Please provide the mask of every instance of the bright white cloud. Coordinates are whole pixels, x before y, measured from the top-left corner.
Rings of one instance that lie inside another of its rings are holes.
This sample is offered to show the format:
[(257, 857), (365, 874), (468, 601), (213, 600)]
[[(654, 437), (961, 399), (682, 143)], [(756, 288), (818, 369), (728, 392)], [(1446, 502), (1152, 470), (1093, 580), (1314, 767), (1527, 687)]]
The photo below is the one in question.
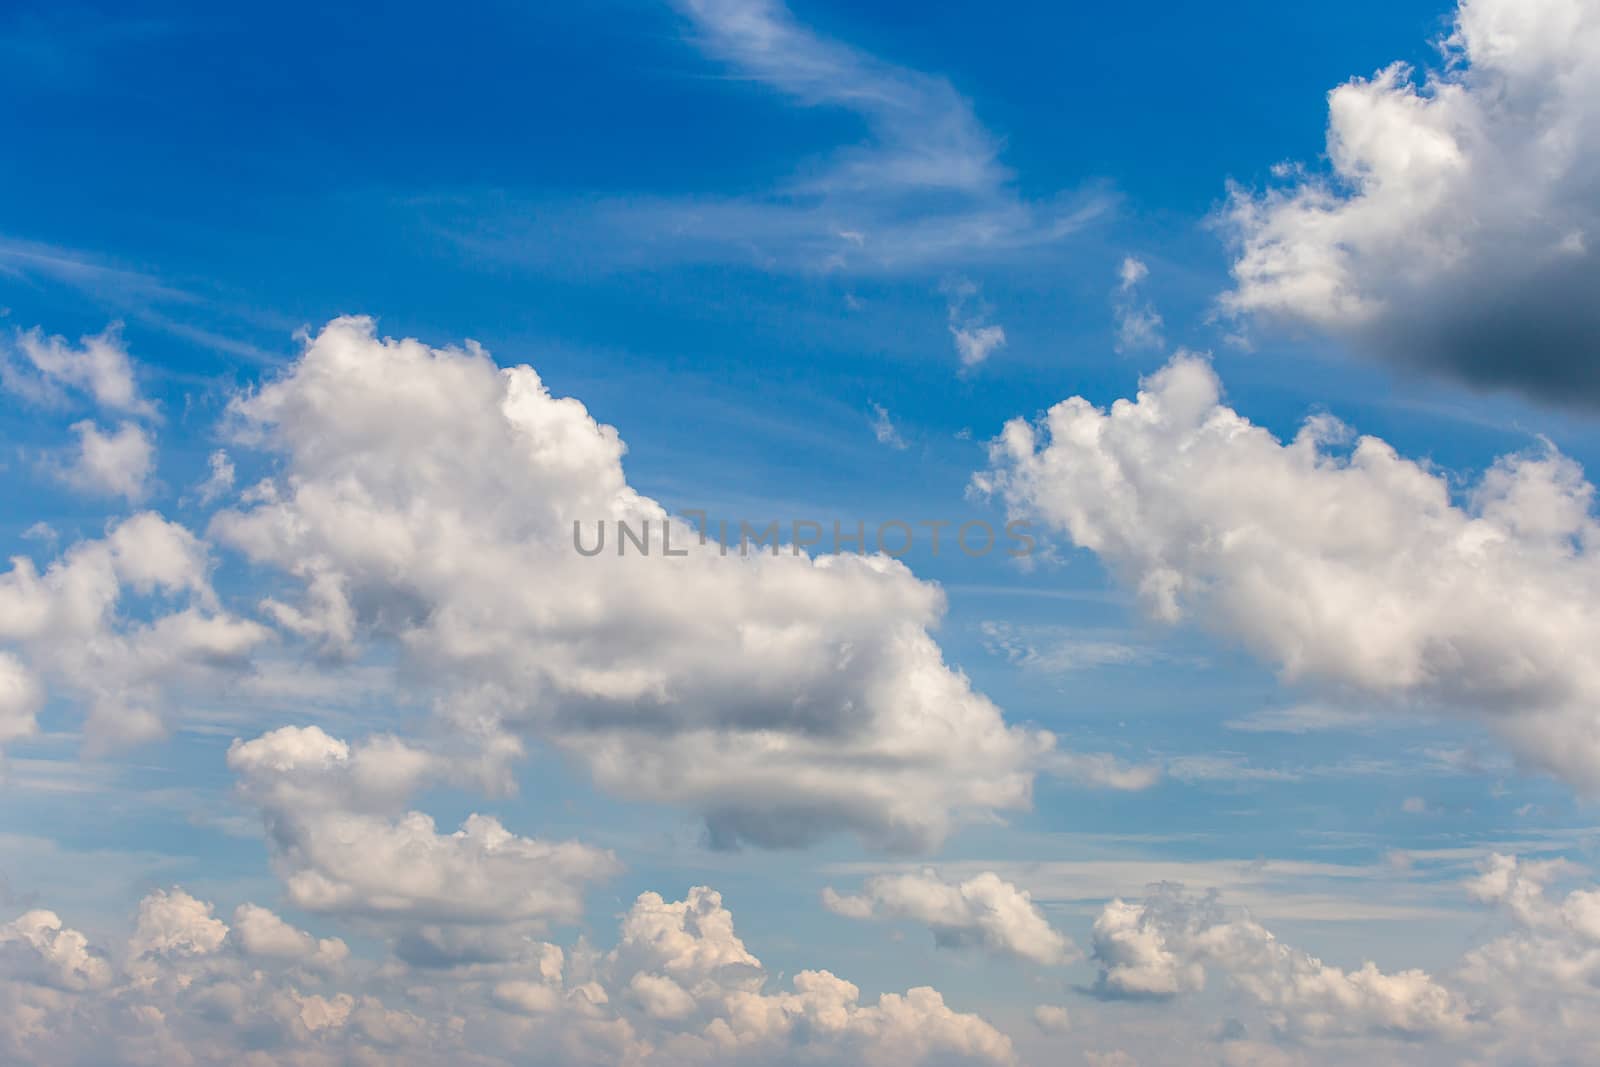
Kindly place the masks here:
[(86, 420), (73, 424), (72, 429), (78, 437), (77, 449), (69, 464), (62, 469), (61, 476), (68, 484), (85, 491), (120, 496), (130, 501), (139, 501), (145, 494), (147, 481), (154, 466), (154, 443), (143, 428), (133, 422), (124, 422), (116, 431), (104, 432), (91, 421)]
[(1204, 968), (1196, 962), (1186, 960), (1170, 946), (1168, 935), (1160, 925), (1149, 921), (1145, 907), (1114, 899), (1100, 913), (1093, 926), (1093, 955), (1100, 965), (1098, 991), (1104, 995), (1123, 997), (1164, 997), (1204, 987)]
[(39, 328), (17, 332), (11, 346), (0, 345), (0, 388), (32, 403), (52, 407), (81, 406), (85, 402), (104, 413), (119, 417), (114, 428), (104, 429), (92, 419), (81, 419), (70, 427), (77, 438), (76, 446), (45, 462), (63, 482), (87, 493), (119, 496), (134, 503), (145, 497), (155, 462), (154, 436), (136, 420), (156, 418), (156, 408), (139, 393), (133, 364), (120, 337), (120, 327), (114, 324), (101, 334), (82, 338), (77, 348), (58, 336), (46, 337)]
[[(943, 609), (941, 592), (889, 559), (757, 551), (744, 558), (699, 543), (690, 524), (670, 520), (671, 556), (664, 554), (665, 511), (627, 486), (617, 431), (594, 421), (576, 399), (552, 397), (530, 366), (500, 369), (476, 346), (451, 350), (377, 339), (369, 319), (340, 319), (328, 325), (287, 373), (235, 406), (241, 438), (282, 456), (284, 476), (251, 491), (253, 505), (217, 514), (211, 530), (258, 562), (276, 565), (304, 582), (307, 596), (297, 605), (271, 600), (263, 606), (284, 627), (349, 652), (365, 641), (397, 641), (422, 676), (435, 679), (448, 717), (486, 738), (501, 727), (551, 741), (582, 759), (601, 786), (635, 797), (699, 809), (719, 842), (799, 843), (831, 831), (850, 830), (879, 845), (917, 849), (940, 839), (957, 820), (1028, 805), (1033, 774), (1055, 758), (1050, 734), (1006, 725), (998, 709), (945, 664), (929, 632)], [(619, 522), (649, 534), (652, 555), (617, 555)], [(583, 557), (573, 543), (576, 522), (590, 545), (602, 520), (612, 533), (604, 553)]]
[(950, 329), (963, 368), (974, 367), (985, 361), (996, 351), (1006, 344), (1006, 336), (1003, 327), (997, 324), (960, 326), (952, 325)]
[(68, 390), (86, 395), (95, 405), (112, 412), (135, 416), (153, 416), (154, 408), (140, 395), (131, 360), (115, 325), (100, 334), (84, 337), (76, 348), (59, 336), (45, 336), (39, 328), (15, 334), (13, 353), (0, 352), (0, 385), (37, 403), (59, 404)]
[(1119, 400), (1106, 412), (1077, 397), (1054, 406), (1037, 427), (1016, 419), (993, 448), (994, 468), (976, 481), (1100, 556), (1159, 620), (1194, 617), (1280, 666), (1287, 677), (1365, 690), (1402, 707), (1476, 713), (1504, 736), (1520, 759), (1587, 788), (1600, 787), (1600, 628), (1600, 530), (1590, 512), (1593, 490), (1576, 464), (1548, 447), (1500, 459), (1457, 503), (1447, 477), (1372, 437), (1357, 438), (1327, 415), (1314, 417), (1286, 444), (1221, 403), (1217, 377), (1202, 359), (1182, 354), (1144, 383), (1136, 400)]
[(146, 740), (160, 734), (173, 704), (185, 693), (198, 693), (225, 680), (250, 652), (271, 637), (267, 628), (221, 611), (209, 581), (210, 559), (207, 547), (184, 528), (152, 512), (141, 512), (112, 525), (104, 537), (71, 545), (41, 573), (29, 557), (17, 556), (0, 576), (0, 647), (11, 646), (10, 661), (23, 663), (31, 675), (88, 710), (88, 743), (98, 745)]
[(1446, 65), (1419, 82), (1404, 64), (1396, 64), (1336, 88), (1329, 96), (1328, 153), (1332, 173), (1321, 175), (1286, 167), (1287, 187), (1256, 195), (1236, 190), (1225, 217), (1239, 244), (1234, 290), (1223, 298), (1226, 308), (1328, 329), (1395, 363), (1439, 370), (1478, 385), (1517, 387), (1548, 401), (1593, 404), (1600, 400), (1600, 308), (1592, 298), (1600, 273), (1600, 7), (1576, 0), (1474, 0), (1460, 5), (1453, 32), (1443, 44)]
[(218, 951), (228, 933), (227, 925), (212, 915), (212, 906), (179, 889), (168, 891), (158, 890), (141, 900), (136, 930), (129, 941), (129, 952), (135, 959), (152, 955), (175, 956), (199, 956)]
[(1107, 997), (1160, 998), (1203, 989), (1208, 965), (1225, 972), (1236, 988), (1258, 1003), (1276, 1032), (1299, 1039), (1348, 1037), (1374, 1033), (1452, 1038), (1463, 1036), (1472, 1028), (1472, 1007), (1468, 1000), (1420, 970), (1384, 973), (1370, 962), (1353, 971), (1345, 971), (1279, 942), (1270, 932), (1246, 916), (1228, 915), (1213, 897), (1190, 895), (1169, 887), (1139, 904), (1115, 900), (1106, 906), (1094, 925), (1094, 954), (1101, 967), (1096, 991)]
[(682, 902), (668, 902), (652, 892), (642, 895), (622, 922), (622, 939), (607, 961), (614, 986), (626, 985), (633, 1001), (649, 1016), (676, 1032), (659, 1042), (662, 1052), (687, 1062), (771, 1062), (784, 1059), (798, 1042), (806, 1054), (872, 1065), (927, 1062), (1010, 1063), (1015, 1057), (1009, 1040), (978, 1017), (951, 1012), (935, 989), (918, 988), (901, 995), (885, 994), (874, 1004), (862, 1004), (858, 987), (826, 971), (803, 971), (794, 977), (791, 990), (764, 992), (765, 972), (734, 932), (732, 918), (715, 891), (696, 887)]
[(423, 781), (450, 774), (446, 760), (385, 737), (353, 747), (313, 727), (284, 727), (247, 742), (235, 741), (229, 750), (228, 764), (240, 777), (244, 797), (263, 811), (277, 868), (291, 903), (308, 911), (352, 915), (373, 921), (386, 930), (421, 930), (412, 949), (443, 958), (514, 945), (516, 930), (554, 920), (579, 918), (586, 886), (614, 875), (620, 868), (610, 853), (575, 842), (552, 843), (513, 835), (492, 817), (473, 813), (454, 833), (440, 834), (429, 815), (413, 810), (390, 816)]
[(247, 902), (235, 909), (231, 935), (246, 955), (294, 961), (325, 966), (335, 966), (349, 956), (349, 949), (340, 938), (317, 939), (290, 924), (269, 909)]
[(939, 944), (951, 947), (977, 947), (994, 954), (1010, 956), (1049, 967), (1065, 963), (1077, 954), (1070, 941), (1053, 928), (1026, 891), (988, 871), (961, 882), (946, 881), (930, 870), (914, 874), (878, 876), (869, 880), (859, 894), (841, 895), (830, 887), (824, 891), (823, 902), (831, 912), (855, 919), (906, 919), (929, 927)]

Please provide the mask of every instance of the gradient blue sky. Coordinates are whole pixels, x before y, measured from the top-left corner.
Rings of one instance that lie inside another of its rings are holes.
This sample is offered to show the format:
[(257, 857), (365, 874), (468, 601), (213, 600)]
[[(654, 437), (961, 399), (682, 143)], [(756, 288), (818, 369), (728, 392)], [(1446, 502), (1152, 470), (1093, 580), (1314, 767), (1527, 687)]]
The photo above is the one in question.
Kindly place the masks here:
[[(671, 508), (753, 519), (1005, 521), (1005, 506), (969, 491), (1003, 425), (1076, 395), (1102, 406), (1129, 396), (1180, 347), (1208, 353), (1232, 408), (1285, 440), (1312, 414), (1329, 413), (1447, 474), (1462, 495), (1496, 457), (1550, 443), (1590, 471), (1600, 464), (1600, 426), (1587, 414), (1367, 359), (1347, 337), (1223, 314), (1234, 251), (1220, 218), (1231, 182), (1260, 189), (1285, 159), (1322, 165), (1330, 88), (1399, 60), (1433, 67), (1455, 9), (1440, 2), (1189, 5), (793, 3), (805, 40), (847, 56), (858, 88), (898, 86), (916, 99), (888, 119), (732, 59), (673, 5), (605, 0), (585, 5), (4, 5), (0, 20), (0, 350), (34, 327), (74, 340), (118, 323), (142, 390), (159, 408), (157, 461), (140, 504), (201, 532), (213, 507), (196, 494), (214, 449), (230, 448), (242, 487), (271, 472), (272, 458), (233, 448), (225, 416), (229, 399), (290, 367), (310, 333), (338, 315), (373, 315), (383, 336), (480, 343), (502, 364), (532, 363), (554, 394), (575, 396), (626, 440), (628, 483)], [(1217, 889), (1288, 941), (1342, 967), (1444, 968), (1487, 923), (1457, 885), (1491, 851), (1589, 860), (1594, 809), (1569, 784), (1520, 769), (1479, 719), (1395, 714), (1369, 695), (1291, 682), (1229, 634), (1153, 621), (1094, 554), (1057, 535), (1055, 557), (1032, 567), (917, 548), (904, 562), (949, 596), (937, 638), (947, 660), (1016, 722), (1048, 727), (1070, 748), (1164, 769), (1154, 787), (1120, 792), (1041, 777), (1030, 809), (962, 828), (930, 855), (886, 856), (841, 835), (802, 850), (713, 850), (694, 811), (614, 798), (556, 753), (533, 746), (509, 798), (435, 787), (414, 801), (445, 827), (487, 810), (518, 832), (612, 848), (627, 869), (590, 893), (582, 929), (606, 945), (613, 919), (639, 892), (714, 884), (773, 975), (823, 965), (873, 993), (927, 984), (1006, 1031), (1039, 1063), (1116, 1047), (1138, 1022), (1131, 1005), (1086, 997), (1094, 962), (1043, 970), (938, 947), (916, 924), (864, 925), (823, 909), (817, 894), (890, 869), (991, 870), (1029, 890), (1052, 924), (1083, 946), (1103, 902), (1164, 880)], [(149, 889), (176, 884), (210, 901), (271, 903), (300, 925), (381, 956), (382, 940), (284, 905), (258, 824), (224, 761), (229, 742), (290, 722), (318, 722), (340, 737), (411, 728), (426, 714), (375, 689), (331, 706), (182, 708), (163, 740), (84, 754), (81, 708), (53, 693), (41, 714), (42, 733), (6, 746), (0, 814), (0, 890), (14, 911), (43, 901), (76, 928), (113, 938)], [(44, 406), (0, 397), (0, 543), (41, 566), (130, 509), (60, 477), (80, 409)], [(992, 174), (959, 191), (900, 188), (879, 171), (886, 144), (971, 146), (997, 145)], [(225, 603), (243, 614), (279, 580), (220, 549), (214, 580)], [(1253, 716), (1310, 705), (1352, 714), (1345, 728), (1294, 732), (1243, 728)], [(965, 368), (951, 334), (956, 322), (1004, 327), (1005, 345)], [(1063, 1053), (1027, 1020), (1038, 1003), (1066, 1003), (1080, 1037)], [(1161, 345), (1119, 346), (1117, 327), (1130, 301), (1161, 315)], [(345, 669), (308, 658), (306, 670), (383, 670), (395, 652), (379, 649)], [(1129, 256), (1149, 269), (1130, 295), (1118, 289)]]

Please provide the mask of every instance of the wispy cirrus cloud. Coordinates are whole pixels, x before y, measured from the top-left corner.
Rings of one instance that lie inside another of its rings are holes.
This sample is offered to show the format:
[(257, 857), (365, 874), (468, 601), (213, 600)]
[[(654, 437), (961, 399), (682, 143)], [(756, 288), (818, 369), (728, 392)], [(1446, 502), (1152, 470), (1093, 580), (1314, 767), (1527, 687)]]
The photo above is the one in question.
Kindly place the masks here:
[(231, 325), (265, 325), (287, 332), (297, 324), (256, 308), (247, 308), (199, 294), (150, 271), (110, 261), (103, 256), (68, 247), (20, 239), (0, 234), (0, 281), (30, 288), (55, 286), (75, 292), (117, 317), (135, 322), (201, 348), (226, 354), (251, 363), (273, 364), (282, 358), (227, 332), (196, 324), (199, 319), (219, 318)]
[(797, 160), (795, 172), (763, 192), (677, 196), (630, 195), (577, 204), (503, 203), (487, 223), (481, 215), (444, 223), (447, 230), (475, 251), (521, 259), (546, 255), (542, 249), (560, 247), (564, 267), (576, 256), (608, 266), (657, 265), (664, 262), (740, 262), (780, 271), (886, 274), (936, 270), (1024, 252), (1056, 242), (1109, 213), (1115, 198), (1104, 188), (1088, 188), (1041, 199), (1026, 198), (1000, 157), (1004, 141), (980, 122), (972, 103), (942, 76), (903, 67), (809, 29), (779, 0), (676, 0), (691, 42), (736, 78), (767, 90), (792, 107), (836, 110), (856, 116), (868, 131), (818, 158)]

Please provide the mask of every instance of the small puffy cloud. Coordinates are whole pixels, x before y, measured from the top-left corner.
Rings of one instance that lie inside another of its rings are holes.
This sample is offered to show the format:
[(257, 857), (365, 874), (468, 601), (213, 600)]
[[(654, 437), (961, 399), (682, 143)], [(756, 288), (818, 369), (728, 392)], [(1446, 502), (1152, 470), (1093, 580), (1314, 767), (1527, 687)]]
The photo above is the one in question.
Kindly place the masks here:
[(1166, 931), (1153, 921), (1145, 908), (1119, 899), (1107, 904), (1095, 921), (1092, 934), (1093, 956), (1101, 968), (1096, 989), (1102, 995), (1134, 998), (1169, 997), (1186, 990), (1203, 988), (1205, 971), (1198, 963), (1186, 960), (1169, 946)]
[(1328, 174), (1284, 166), (1285, 186), (1257, 194), (1235, 190), (1223, 220), (1239, 247), (1226, 309), (1326, 330), (1393, 364), (1435, 371), (1478, 386), (1509, 386), (1551, 403), (1600, 404), (1600, 306), (1592, 297), (1600, 275), (1600, 8), (1572, 0), (1474, 0), (1460, 4), (1452, 33), (1442, 43), (1446, 65), (1420, 79), (1400, 62), (1340, 86), (1329, 95)]
[(704, 886), (692, 888), (682, 901), (668, 901), (652, 891), (640, 895), (621, 922), (619, 945), (612, 955), (614, 963), (635, 972), (660, 972), (693, 985), (710, 978), (725, 986), (747, 988), (761, 966), (734, 931), (733, 915), (724, 906), (721, 894)]
[(155, 410), (139, 393), (131, 360), (115, 324), (102, 333), (82, 338), (76, 347), (59, 336), (47, 336), (38, 328), (16, 334), (11, 352), (0, 351), (0, 386), (37, 403), (59, 403), (65, 390), (87, 395), (98, 408), (131, 416), (152, 416)]
[(620, 942), (604, 963), (610, 986), (627, 992), (618, 1002), (632, 1005), (655, 1026), (667, 1032), (656, 1041), (667, 1062), (783, 1062), (793, 1058), (888, 1067), (904, 1063), (1014, 1063), (1011, 1041), (977, 1016), (953, 1012), (935, 989), (918, 987), (900, 995), (885, 992), (874, 1004), (862, 1003), (859, 988), (827, 971), (802, 971), (793, 978), (790, 989), (768, 992), (765, 970), (735, 933), (732, 916), (715, 890), (697, 886), (683, 901), (671, 902), (654, 893), (642, 894), (622, 921)]
[(271, 637), (267, 628), (220, 611), (209, 578), (210, 561), (207, 547), (187, 529), (152, 512), (140, 512), (111, 526), (104, 537), (70, 545), (41, 573), (31, 559), (19, 555), (0, 576), (0, 653), (23, 665), (51, 696), (62, 696), (87, 711), (87, 744), (97, 746), (146, 740), (162, 733), (170, 707), (186, 696), (214, 690), (250, 652)]
[(1071, 1028), (1071, 1018), (1067, 1009), (1058, 1005), (1038, 1005), (1031, 1014), (1035, 1025), (1043, 1032), (1049, 1034), (1060, 1034), (1068, 1032)]
[(261, 809), (290, 902), (308, 911), (359, 916), (385, 925), (436, 924), (424, 935), (434, 953), (479, 952), (486, 943), (456, 926), (512, 927), (578, 917), (584, 888), (619, 871), (612, 854), (575, 842), (549, 843), (512, 834), (494, 817), (473, 813), (452, 833), (439, 833), (429, 815), (412, 810), (391, 818), (388, 811), (402, 804), (408, 793), (430, 777), (450, 773), (441, 759), (390, 738), (375, 739), (354, 748), (315, 727), (282, 728), (247, 742), (236, 740), (229, 749), (228, 764), (239, 776), (242, 795)]
[(1160, 349), (1164, 344), (1162, 316), (1140, 295), (1140, 287), (1149, 274), (1148, 266), (1141, 260), (1130, 256), (1124, 258), (1118, 272), (1118, 287), (1113, 299), (1113, 306), (1116, 322), (1116, 351), (1120, 353), (1148, 349)]
[(980, 299), (978, 285), (966, 279), (957, 279), (943, 286), (948, 302), (947, 310), (948, 326), (963, 370), (970, 370), (978, 366), (1006, 344), (1006, 335), (1002, 326), (988, 321), (993, 310)]
[(227, 924), (213, 916), (211, 904), (201, 901), (179, 888), (168, 891), (158, 890), (144, 898), (140, 904), (137, 927), (129, 942), (129, 953), (136, 958), (147, 955), (188, 956), (205, 955), (219, 950), (228, 933)]
[(63, 925), (61, 920), (53, 911), (32, 910), (0, 926), (0, 964), (8, 975), (16, 975), (52, 988), (73, 991), (103, 988), (112, 982), (113, 969), (104, 956), (93, 951), (84, 935)]
[(950, 325), (950, 331), (963, 368), (973, 368), (987, 360), (994, 353), (1006, 344), (1006, 333), (1000, 324), (970, 324), (964, 325)]
[(234, 911), (231, 936), (246, 955), (295, 961), (326, 966), (336, 965), (348, 956), (348, 948), (340, 938), (317, 939), (290, 924), (269, 909), (246, 902)]
[(1015, 957), (1045, 966), (1061, 965), (1077, 955), (1070, 941), (1054, 929), (1026, 891), (988, 871), (960, 883), (947, 882), (930, 870), (914, 874), (876, 876), (868, 881), (859, 894), (841, 895), (830, 887), (823, 892), (824, 906), (837, 914), (856, 919), (906, 919), (929, 927), (939, 944), (951, 947), (976, 947), (993, 954)]
[(453, 834), (438, 834), (431, 817), (412, 811), (391, 824), (362, 816), (328, 816), (295, 828), (302, 831), (285, 861), (287, 894), (296, 905), (313, 911), (358, 913), (374, 916), (425, 916), (451, 922), (513, 922), (518, 920), (575, 917), (580, 909), (583, 883), (608, 877), (618, 870), (608, 853), (573, 843), (549, 844), (511, 834), (493, 817), (471, 814)]
[(907, 444), (892, 420), (888, 411), (881, 405), (874, 403), (872, 407), (874, 414), (872, 421), (872, 427), (875, 438), (880, 443), (896, 450), (903, 450), (907, 448)]
[(1286, 443), (1222, 403), (1217, 375), (1203, 359), (1181, 354), (1108, 411), (1075, 397), (1054, 406), (1037, 426), (1015, 419), (992, 448), (993, 469), (975, 479), (979, 487), (1002, 495), (1016, 513), (1036, 518), (1100, 557), (1155, 618), (1172, 623), (1191, 616), (1278, 666), (1287, 678), (1366, 693), (1405, 715), (1419, 710), (1474, 714), (1500, 733), (1524, 764), (1553, 772), (1586, 789), (1600, 788), (1600, 732), (1592, 712), (1600, 695), (1600, 526), (1591, 514), (1594, 491), (1577, 464), (1548, 446), (1500, 459), (1461, 495), (1444, 474), (1372, 437), (1357, 437), (1329, 416), (1314, 416)]
[(154, 463), (154, 446), (146, 431), (134, 422), (123, 422), (116, 431), (104, 432), (91, 421), (85, 420), (74, 424), (72, 428), (78, 437), (77, 449), (69, 464), (62, 469), (61, 476), (68, 484), (87, 492), (121, 496), (133, 502), (142, 498)]

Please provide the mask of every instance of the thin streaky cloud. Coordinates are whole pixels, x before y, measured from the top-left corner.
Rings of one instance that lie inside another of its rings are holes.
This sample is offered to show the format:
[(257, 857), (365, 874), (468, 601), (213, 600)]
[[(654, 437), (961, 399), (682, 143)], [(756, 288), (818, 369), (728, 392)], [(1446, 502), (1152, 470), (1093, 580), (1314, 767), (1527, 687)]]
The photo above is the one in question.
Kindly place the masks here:
[(488, 223), (478, 198), (436, 197), (434, 225), (471, 252), (538, 265), (552, 248), (561, 248), (560, 268), (571, 270), (575, 254), (590, 268), (623, 269), (671, 263), (734, 262), (774, 271), (907, 274), (1017, 257), (1060, 241), (1110, 215), (1115, 195), (1093, 184), (1042, 199), (1025, 198), (1000, 156), (1004, 141), (980, 122), (972, 103), (944, 77), (906, 68), (817, 33), (799, 22), (785, 5), (769, 0), (684, 0), (674, 5), (685, 19), (687, 40), (738, 80), (773, 90), (794, 107), (836, 109), (857, 115), (869, 129), (864, 142), (842, 145), (819, 159), (797, 160), (794, 172), (766, 191), (745, 195), (653, 196), (648, 192), (576, 202), (519, 201), (513, 193), (494, 206)]

